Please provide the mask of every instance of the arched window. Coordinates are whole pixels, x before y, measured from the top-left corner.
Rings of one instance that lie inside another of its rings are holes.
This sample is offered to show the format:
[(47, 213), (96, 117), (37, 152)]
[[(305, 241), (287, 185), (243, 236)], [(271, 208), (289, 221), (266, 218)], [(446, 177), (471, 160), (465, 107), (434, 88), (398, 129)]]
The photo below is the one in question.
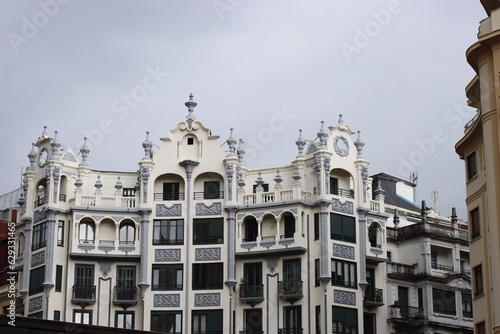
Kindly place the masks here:
[(84, 223), (80, 223), (79, 238), (80, 243), (94, 243), (94, 234), (95, 224), (92, 222), (82, 222)]
[(120, 245), (127, 245), (134, 244), (135, 236), (135, 227), (133, 224), (129, 223), (123, 223), (125, 224), (121, 224), (119, 234), (120, 241)]
[(244, 223), (245, 225), (245, 237), (244, 241), (246, 242), (251, 241), (256, 241), (258, 232), (258, 228), (256, 219), (252, 217), (245, 219)]
[(380, 248), (381, 246), (380, 237), (379, 239), (378, 233), (379, 235), (380, 225), (376, 222), (372, 222), (369, 227), (368, 230), (368, 234), (369, 240), (371, 247), (373, 247)]

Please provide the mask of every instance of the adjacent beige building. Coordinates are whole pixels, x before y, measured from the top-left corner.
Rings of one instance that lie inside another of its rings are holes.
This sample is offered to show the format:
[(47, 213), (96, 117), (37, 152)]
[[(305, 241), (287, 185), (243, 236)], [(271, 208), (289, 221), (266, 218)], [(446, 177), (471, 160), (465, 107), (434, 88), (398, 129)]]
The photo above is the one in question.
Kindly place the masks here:
[(477, 74), (466, 88), (469, 105), (477, 109), (477, 114), (465, 127), (464, 137), (456, 144), (456, 151), (465, 162), (466, 171), (465, 175), (467, 196), (466, 201), (469, 214), (470, 242), (470, 260), (472, 269), (473, 287), (474, 324), (476, 333), (500, 333), (500, 288), (496, 282), (500, 276), (500, 156), (499, 119), (497, 110), (500, 103), (500, 1), (483, 1), (482, 3), (488, 17), (480, 22), (478, 41), (467, 50), (467, 60)]

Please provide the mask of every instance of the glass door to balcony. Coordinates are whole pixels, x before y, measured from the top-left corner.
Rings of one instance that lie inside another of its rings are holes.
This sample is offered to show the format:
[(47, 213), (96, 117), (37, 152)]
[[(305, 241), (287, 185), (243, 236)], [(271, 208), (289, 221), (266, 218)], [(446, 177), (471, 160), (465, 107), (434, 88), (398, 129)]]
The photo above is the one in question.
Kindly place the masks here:
[(94, 292), (94, 265), (76, 265), (75, 270), (75, 276), (74, 297), (80, 299), (95, 299)]
[(117, 266), (117, 283), (116, 300), (135, 300), (136, 284), (136, 268), (132, 266)]
[(263, 290), (262, 287), (262, 263), (244, 263), (244, 275), (242, 285), (243, 291), (244, 289), (244, 294), (246, 298), (251, 297), (262, 297)]
[(296, 290), (301, 289), (301, 264), (300, 259), (291, 259), (289, 260), (283, 260), (284, 273), (283, 284), (283, 289), (285, 294), (287, 295), (291, 294), (295, 294)]
[(284, 307), (284, 327), (281, 334), (302, 334), (302, 327), (301, 306), (294, 306), (290, 307)]

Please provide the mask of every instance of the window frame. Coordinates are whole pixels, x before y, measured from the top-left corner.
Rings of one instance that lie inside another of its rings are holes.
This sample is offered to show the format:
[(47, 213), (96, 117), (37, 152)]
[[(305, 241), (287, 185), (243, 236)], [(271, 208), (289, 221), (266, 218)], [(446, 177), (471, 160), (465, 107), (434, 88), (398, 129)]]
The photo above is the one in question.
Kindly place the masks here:
[[(359, 326), (358, 321), (358, 310), (353, 308), (349, 308), (333, 305), (332, 308), (332, 333), (345, 333), (346, 328), (354, 329), (358, 330)], [(349, 318), (354, 316), (354, 320)], [(347, 322), (350, 326), (345, 326)]]
[(474, 295), (475, 297), (483, 295), (484, 293), (483, 277), (482, 272), (482, 265), (480, 264), (473, 268), (474, 276)]
[(41, 248), (45, 247), (47, 244), (47, 221), (40, 223), (33, 226), (32, 243), (31, 250), (34, 251)]
[[(135, 312), (133, 311), (118, 311), (118, 309), (115, 313), (115, 328), (128, 329), (134, 329), (135, 327)], [(126, 324), (127, 323), (126, 319), (129, 314), (131, 317), (131, 322), (130, 327), (127, 327)], [(123, 319), (119, 319), (120, 314), (124, 316)]]
[[(331, 212), (330, 215), (330, 239), (335, 240), (342, 241), (352, 243), (356, 243), (356, 218), (351, 216), (347, 216)], [(339, 231), (341, 233), (335, 233)]]
[[(93, 222), (81, 222), (79, 225), (79, 243), (85, 243), (94, 244), (95, 242), (95, 223)], [(82, 238), (82, 228), (84, 228), (83, 234), (84, 238)], [(89, 236), (90, 237), (92, 238), (90, 240)]]
[[(218, 333), (223, 333), (224, 315), (223, 310), (219, 309), (217, 310), (192, 310), (191, 316), (191, 320), (192, 334)], [(201, 326), (204, 318), (204, 326)]]
[[(77, 324), (92, 324), (92, 310), (84, 309), (74, 309), (73, 312), (73, 322)], [(83, 321), (85, 320), (83, 316), (84, 314), (88, 314), (89, 320), (88, 318), (89, 323)], [(78, 313), (81, 317), (80, 322), (77, 322), (77, 315)]]
[(470, 220), (471, 235), (471, 239), (474, 239), (480, 236), (481, 234), (480, 218), (479, 207), (475, 208), (469, 212)]
[(193, 219), (193, 245), (216, 244), (224, 244), (224, 218), (220, 217), (216, 218), (197, 218)]
[[(357, 289), (357, 269), (356, 262), (341, 260), (333, 258), (331, 261), (331, 286), (339, 286), (349, 288)], [(341, 272), (341, 275), (337, 275), (337, 271), (339, 268)], [(334, 276), (346, 279), (340, 280)], [(354, 277), (350, 276), (354, 275)]]
[(470, 180), (477, 176), (477, 156), (475, 151), (474, 151), (466, 157), (467, 173), (468, 180)]
[[(151, 331), (157, 331), (169, 334), (182, 334), (182, 328), (183, 320), (182, 311), (151, 311), (150, 328)], [(162, 322), (166, 325), (166, 321), (169, 316), (173, 316), (174, 322), (173, 321), (174, 326), (173, 331), (169, 330), (168, 333), (166, 328), (160, 329), (162, 328), (154, 328), (156, 324), (160, 325), (160, 321), (156, 321), (152, 318), (156, 317), (161, 318), (165, 317)]]
[(57, 246), (59, 246), (63, 247), (64, 245), (64, 223), (66, 223), (62, 220), (59, 220), (58, 222), (57, 239)]
[(218, 290), (223, 289), (223, 278), (224, 268), (222, 262), (213, 262), (209, 263), (192, 263), (192, 290)]
[(456, 294), (454, 290), (449, 290), (441, 289), (433, 287), (432, 292), (433, 312), (436, 313), (456, 316), (457, 312), (456, 301)]
[[(184, 245), (184, 219), (160, 219), (153, 221), (153, 245)], [(175, 238), (171, 238), (171, 230), (173, 227), (175, 230)], [(167, 236), (163, 239), (161, 238), (163, 229), (165, 229)]]
[(29, 289), (29, 296), (30, 296), (43, 292), (44, 288), (43, 289), (43, 285), (45, 278), (45, 266), (41, 266), (30, 270)]
[[(151, 289), (154, 291), (172, 291), (183, 290), (183, 285), (184, 275), (183, 264), (153, 264), (152, 267)], [(176, 284), (168, 284), (172, 277)]]
[(472, 295), (471, 293), (467, 293), (461, 292), (462, 312), (462, 317), (471, 318), (473, 318), (473, 310)]
[[(119, 245), (133, 245), (135, 244), (136, 232), (136, 225), (130, 222), (127, 222), (125, 223), (120, 224), (119, 231)], [(122, 239), (122, 230), (125, 229), (125, 237), (123, 241)], [(129, 231), (129, 228), (131, 228), (132, 232)], [(130, 237), (129, 235), (131, 232), (132, 236)]]

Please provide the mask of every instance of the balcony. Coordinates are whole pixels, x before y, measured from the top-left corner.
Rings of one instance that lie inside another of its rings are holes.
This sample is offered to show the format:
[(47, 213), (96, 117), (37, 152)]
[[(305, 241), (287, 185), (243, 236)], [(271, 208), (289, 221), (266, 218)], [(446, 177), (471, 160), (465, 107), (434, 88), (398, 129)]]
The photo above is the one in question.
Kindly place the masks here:
[(177, 193), (154, 193), (154, 201), (181, 201), (185, 200), (185, 193), (179, 193), (181, 192)]
[(461, 274), (465, 275), (469, 277), (471, 277), (471, 270), (462, 268), (461, 270)]
[(375, 289), (371, 289), (367, 288), (365, 292), (365, 295), (363, 303), (364, 307), (365, 307), (370, 310), (371, 309), (376, 307), (380, 307), (384, 305), (383, 300), (383, 289), (373, 288)]
[(83, 309), (86, 306), (94, 304), (96, 301), (96, 286), (94, 285), (74, 285), (73, 288), (72, 299), (72, 303), (80, 305)]
[(47, 203), (47, 198), (45, 197), (41, 197), (34, 201), (34, 206), (35, 208), (43, 205)]
[(435, 263), (431, 263), (431, 268), (437, 270), (443, 271), (451, 273), (453, 273), (453, 266), (449, 266)]
[(221, 191), (215, 194), (215, 195), (211, 193), (201, 192), (194, 192), (194, 200), (201, 200), (220, 199), (224, 199), (224, 193), (225, 192)]
[(312, 198), (310, 192), (301, 191), (298, 196), (294, 196), (294, 189), (286, 189), (284, 190), (278, 190), (274, 191), (266, 192), (243, 195), (241, 199), (244, 205), (252, 205), (256, 204), (269, 203), (284, 202), (294, 200), (298, 200), (306, 202), (310, 202)]
[(389, 262), (387, 267), (388, 271), (388, 278), (399, 279), (413, 280), (426, 275), (424, 275), (415, 271), (417, 264), (413, 265), (403, 264), (404, 263)]
[(118, 195), (114, 196), (103, 196), (99, 194), (97, 195), (81, 195), (77, 194), (75, 201), (75, 206), (92, 207), (102, 207), (127, 208), (136, 208), (136, 197), (131, 197)]
[(468, 231), (452, 228), (454, 227), (428, 222), (426, 223), (415, 223), (415, 224), (398, 228), (387, 228), (387, 237), (391, 240), (398, 242), (409, 240), (421, 236), (426, 236), (435, 239), (439, 239), (453, 242), (457, 242), (466, 245), (469, 243), (469, 235)]
[(423, 320), (424, 322), (425, 317), (423, 313), (424, 312), (423, 308), (415, 307), (404, 305), (395, 305), (397, 304), (389, 306), (389, 320), (391, 321), (398, 322), (404, 324), (408, 324), (414, 326), (419, 326), (423, 325)]
[(114, 289), (113, 300), (113, 304), (121, 306), (125, 311), (129, 306), (137, 305), (137, 287), (125, 287), (115, 286)]
[(296, 303), (294, 302), (303, 298), (303, 281), (278, 281), (278, 298), (288, 301), (291, 305), (292, 304)]
[(263, 293), (263, 284), (240, 284), (239, 287), (239, 300), (248, 304), (253, 307), (264, 300)]
[(59, 194), (59, 201), (62, 202), (66, 202), (67, 196), (66, 194)]
[(290, 327), (285, 327), (287, 328), (282, 328), (278, 329), (278, 334), (303, 334), (303, 330), (302, 328)]

